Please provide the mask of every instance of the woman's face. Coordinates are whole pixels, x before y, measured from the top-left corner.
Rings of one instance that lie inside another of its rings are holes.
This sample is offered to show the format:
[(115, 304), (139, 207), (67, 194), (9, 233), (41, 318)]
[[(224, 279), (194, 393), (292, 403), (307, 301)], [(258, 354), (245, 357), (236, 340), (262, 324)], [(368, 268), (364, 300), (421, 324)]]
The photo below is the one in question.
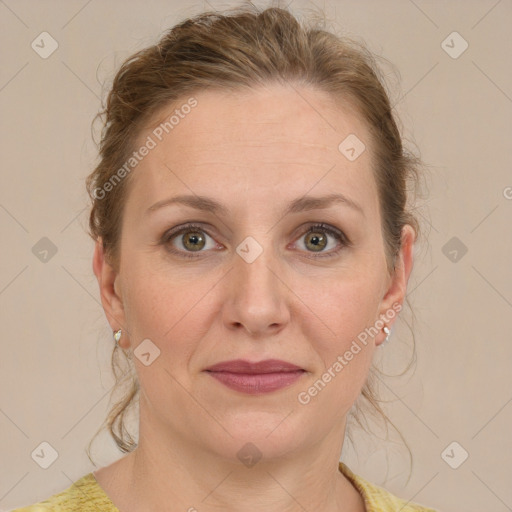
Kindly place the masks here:
[[(118, 274), (104, 260), (99, 243), (96, 247), (94, 265), (108, 319), (113, 329), (123, 328), (122, 347), (132, 350), (141, 387), (140, 432), (157, 441), (178, 439), (202, 450), (232, 458), (249, 441), (266, 457), (276, 456), (329, 439), (341, 443), (346, 415), (365, 383), (375, 347), (385, 339), (379, 317), (391, 327), (403, 298), (412, 263), (413, 232), (408, 225), (404, 230), (404, 243), (394, 276), (387, 273), (376, 184), (371, 171), (372, 142), (363, 121), (347, 107), (334, 104), (327, 94), (308, 88), (274, 85), (248, 92), (231, 93), (214, 91), (196, 93), (196, 106), (182, 109), (189, 98), (159, 113), (140, 137), (136, 148), (152, 146), (134, 170), (123, 218)], [(272, 359), (289, 362), (303, 370), (276, 389), (259, 391), (245, 382), (245, 388), (231, 388), (205, 369), (215, 364), (237, 359), (255, 362)], [(320, 198), (334, 194), (346, 196), (346, 201), (320, 202)], [(190, 202), (159, 204), (182, 195), (189, 196)], [(157, 127), (176, 113), (172, 128)], [(376, 325), (378, 333), (374, 338), (364, 330)], [(216, 211), (206, 208), (214, 202), (220, 205)], [(182, 231), (189, 222), (196, 227)]]

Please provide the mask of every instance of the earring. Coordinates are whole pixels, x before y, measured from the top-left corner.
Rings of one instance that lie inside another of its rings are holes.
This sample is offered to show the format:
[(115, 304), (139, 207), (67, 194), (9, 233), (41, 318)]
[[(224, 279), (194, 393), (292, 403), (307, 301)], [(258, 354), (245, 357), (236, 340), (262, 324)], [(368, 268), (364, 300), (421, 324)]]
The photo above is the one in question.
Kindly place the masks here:
[(383, 330), (386, 335), (386, 337), (384, 341), (381, 345), (383, 345), (387, 342), (389, 341), (390, 331), (390, 330), (386, 325), (385, 327), (384, 325)]
[(114, 331), (113, 336), (116, 343), (116, 345), (117, 345), (121, 337), (122, 331), (120, 328), (118, 331)]

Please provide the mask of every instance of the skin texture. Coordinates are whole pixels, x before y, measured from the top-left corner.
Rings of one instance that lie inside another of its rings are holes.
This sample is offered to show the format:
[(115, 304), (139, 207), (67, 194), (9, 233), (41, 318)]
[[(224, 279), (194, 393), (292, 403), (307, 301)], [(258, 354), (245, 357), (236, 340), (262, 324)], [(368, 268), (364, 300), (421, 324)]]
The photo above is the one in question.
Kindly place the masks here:
[[(387, 273), (376, 184), (371, 169), (372, 144), (368, 130), (350, 105), (335, 104), (330, 96), (313, 88), (270, 85), (247, 92), (206, 91), (195, 94), (198, 104), (135, 168), (123, 220), (119, 271), (107, 264), (99, 241), (95, 247), (93, 268), (99, 284), (103, 306), (112, 330), (124, 329), (120, 344), (125, 350), (133, 350), (148, 337), (161, 353), (149, 367), (134, 357), (141, 388), (139, 445), (135, 451), (94, 474), (99, 482), (122, 512), (142, 509), (217, 511), (297, 511), (302, 510), (365, 511), (361, 496), (338, 470), (347, 413), (359, 395), (367, 377), (375, 348), (386, 339), (381, 329), (307, 405), (298, 402), (298, 393), (306, 390), (349, 349), (354, 339), (396, 304), (402, 304), (413, 263), (414, 230), (406, 225), (402, 233), (403, 242), (393, 276)], [(202, 370), (212, 364), (238, 358), (259, 361), (270, 358), (286, 360), (306, 370), (299, 381), (286, 388), (262, 395), (249, 395), (229, 389)], [(282, 216), (287, 202), (303, 196), (321, 196), (337, 191), (361, 205), (363, 214), (343, 204)], [(176, 204), (145, 214), (155, 202), (181, 194), (209, 195), (229, 209), (230, 215), (212, 214)], [(352, 243), (330, 258), (340, 243), (334, 236), (318, 230), (314, 233), (327, 236), (327, 247), (316, 253), (306, 234), (308, 227), (321, 222), (342, 230)], [(165, 244), (159, 243), (166, 231), (189, 222), (200, 224), (206, 245), (197, 253), (183, 232)], [(337, 147), (351, 132), (364, 142), (366, 149), (355, 161), (349, 161)], [(250, 264), (235, 252), (240, 243), (250, 235), (264, 251)], [(263, 458), (250, 468), (241, 463), (236, 453), (249, 441), (257, 447)], [(159, 112), (139, 137), (141, 144), (161, 120), (170, 118), (176, 104)], [(170, 253), (169, 246), (194, 258)], [(396, 316), (386, 324), (392, 328)]]

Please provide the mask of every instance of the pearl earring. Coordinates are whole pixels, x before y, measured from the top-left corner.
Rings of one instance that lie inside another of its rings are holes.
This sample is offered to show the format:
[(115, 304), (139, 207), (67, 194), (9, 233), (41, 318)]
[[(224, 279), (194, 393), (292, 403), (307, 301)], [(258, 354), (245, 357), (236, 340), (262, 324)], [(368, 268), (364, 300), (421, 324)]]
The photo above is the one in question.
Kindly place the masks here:
[(387, 342), (389, 341), (390, 331), (390, 330), (386, 325), (385, 327), (384, 325), (383, 330), (386, 335), (386, 337), (384, 341), (381, 345), (383, 345)]
[(113, 336), (116, 343), (117, 345), (121, 337), (122, 331), (120, 328), (118, 331), (114, 331), (114, 332)]

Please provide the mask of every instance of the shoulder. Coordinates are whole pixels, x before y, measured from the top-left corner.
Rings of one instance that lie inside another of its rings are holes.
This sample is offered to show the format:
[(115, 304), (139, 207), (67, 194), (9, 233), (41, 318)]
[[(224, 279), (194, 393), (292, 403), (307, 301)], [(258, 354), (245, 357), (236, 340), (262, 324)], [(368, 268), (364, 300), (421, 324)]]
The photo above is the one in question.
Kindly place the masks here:
[(383, 488), (369, 482), (359, 476), (354, 474), (344, 463), (340, 462), (339, 465), (340, 471), (348, 478), (361, 494), (364, 500), (368, 512), (394, 512), (399, 509), (402, 512), (439, 512), (434, 509), (417, 504), (410, 501), (406, 501), (392, 494)]
[(96, 480), (93, 474), (89, 473), (73, 483), (70, 487), (38, 503), (25, 507), (15, 509), (10, 512), (67, 512), (73, 510), (79, 510), (82, 512), (98, 512), (99, 509), (103, 512), (119, 512), (99, 485)]

